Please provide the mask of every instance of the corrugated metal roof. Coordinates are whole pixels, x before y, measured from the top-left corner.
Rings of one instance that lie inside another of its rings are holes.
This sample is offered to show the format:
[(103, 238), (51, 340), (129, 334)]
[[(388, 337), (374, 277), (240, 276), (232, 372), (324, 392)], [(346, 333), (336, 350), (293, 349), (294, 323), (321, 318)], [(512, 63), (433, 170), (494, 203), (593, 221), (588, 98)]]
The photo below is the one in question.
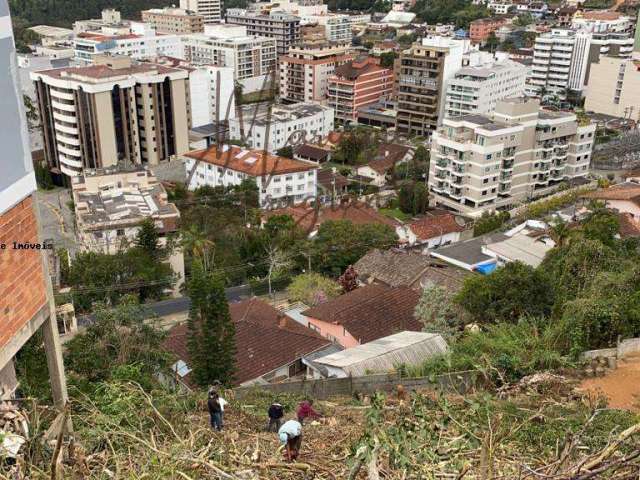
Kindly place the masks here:
[(401, 364), (416, 365), (435, 355), (445, 353), (448, 348), (446, 342), (439, 334), (420, 332), (405, 331), (317, 359), (313, 362), (335, 369), (341, 369), (346, 376), (359, 376), (374, 372), (386, 372)]

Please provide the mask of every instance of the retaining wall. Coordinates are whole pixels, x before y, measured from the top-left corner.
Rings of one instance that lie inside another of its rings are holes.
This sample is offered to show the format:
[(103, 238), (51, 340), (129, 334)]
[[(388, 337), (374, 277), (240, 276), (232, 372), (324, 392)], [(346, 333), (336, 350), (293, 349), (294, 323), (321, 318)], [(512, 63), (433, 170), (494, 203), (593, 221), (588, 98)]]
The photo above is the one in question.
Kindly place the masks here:
[(608, 357), (622, 358), (627, 355), (640, 352), (640, 338), (632, 338), (619, 341), (616, 347), (586, 351), (582, 353), (581, 357), (586, 360), (591, 360), (600, 357), (610, 358)]
[(379, 374), (356, 377), (338, 378), (315, 380), (307, 380), (275, 384), (255, 385), (235, 388), (236, 398), (241, 398), (254, 391), (266, 391), (277, 394), (293, 394), (320, 399), (325, 399), (333, 396), (344, 395), (350, 396), (357, 393), (366, 394), (372, 394), (376, 392), (392, 392), (401, 384), (407, 392), (419, 389), (450, 391), (465, 393), (481, 385), (482, 379), (478, 371), (465, 371), (430, 377), (408, 378), (401, 378), (399, 374)]

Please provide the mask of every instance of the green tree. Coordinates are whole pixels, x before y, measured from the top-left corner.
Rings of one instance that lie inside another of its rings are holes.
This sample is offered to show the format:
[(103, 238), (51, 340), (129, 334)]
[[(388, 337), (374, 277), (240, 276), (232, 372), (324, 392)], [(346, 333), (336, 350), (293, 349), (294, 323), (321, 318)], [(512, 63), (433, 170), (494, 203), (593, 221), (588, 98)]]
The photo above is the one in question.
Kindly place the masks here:
[(508, 212), (499, 212), (491, 213), (484, 211), (480, 218), (475, 221), (474, 226), (474, 236), (480, 236), (494, 231), (500, 228), (509, 220), (510, 216)]
[(111, 306), (104, 303), (97, 303), (93, 313), (94, 320), (88, 327), (65, 344), (64, 365), (70, 374), (78, 377), (82, 382), (95, 382), (109, 379), (115, 367), (134, 364), (139, 364), (149, 379), (159, 369), (165, 368), (169, 366), (168, 356), (161, 345), (166, 333), (158, 326), (158, 320), (150, 310), (139, 304), (135, 296), (123, 296), (117, 305)]
[(616, 239), (615, 236), (618, 234), (620, 225), (618, 217), (614, 212), (604, 209), (597, 209), (586, 218), (582, 225), (583, 234), (585, 238), (599, 241), (605, 245), (612, 247)]
[(491, 32), (488, 37), (485, 43), (485, 48), (490, 52), (495, 52), (497, 49), (500, 43), (494, 32)]
[(294, 155), (293, 147), (291, 146), (286, 146), (281, 148), (276, 151), (276, 155), (280, 156), (281, 157), (292, 159)]
[(313, 306), (324, 302), (341, 294), (342, 288), (337, 282), (318, 273), (312, 272), (308, 272), (295, 277), (287, 288), (287, 292), (290, 301), (299, 301), (309, 306)]
[(202, 263), (196, 259), (192, 266), (191, 277), (187, 285), (187, 290), (191, 301), (191, 305), (188, 322), (188, 335), (187, 344), (194, 380), (200, 386), (205, 387), (217, 381), (228, 384), (232, 383), (235, 366), (235, 327), (230, 315), (222, 280), (204, 269)]
[(142, 252), (154, 259), (158, 259), (162, 254), (159, 243), (160, 235), (154, 223), (153, 219), (147, 218), (141, 222), (139, 231), (138, 232), (136, 240), (136, 246), (140, 248)]
[(452, 339), (460, 332), (461, 328), (464, 324), (464, 313), (457, 304), (453, 303), (453, 297), (447, 289), (438, 285), (432, 285), (424, 288), (419, 301), (415, 309), (414, 314), (415, 318), (421, 322), (423, 326), (423, 331), (431, 333), (437, 333), (441, 335), (448, 341)]
[(355, 225), (349, 220), (325, 221), (319, 228), (313, 243), (313, 263), (320, 272), (336, 278), (350, 265), (354, 264), (371, 249), (376, 248), (385, 249), (397, 244), (398, 239), (394, 229), (387, 225), (379, 224), (371, 224)]
[(391, 51), (393, 52), (386, 52), (381, 54), (380, 57), (381, 63), (379, 64), (383, 67), (388, 68), (393, 68), (395, 59), (399, 57), (398, 56), (395, 52)]
[(552, 286), (546, 277), (539, 271), (520, 262), (511, 262), (487, 276), (474, 275), (466, 278), (462, 288), (455, 297), (455, 302), (471, 315), (474, 320), (482, 324), (504, 322), (515, 322), (524, 316), (539, 317), (544, 317), (550, 314), (554, 301), (554, 296)]

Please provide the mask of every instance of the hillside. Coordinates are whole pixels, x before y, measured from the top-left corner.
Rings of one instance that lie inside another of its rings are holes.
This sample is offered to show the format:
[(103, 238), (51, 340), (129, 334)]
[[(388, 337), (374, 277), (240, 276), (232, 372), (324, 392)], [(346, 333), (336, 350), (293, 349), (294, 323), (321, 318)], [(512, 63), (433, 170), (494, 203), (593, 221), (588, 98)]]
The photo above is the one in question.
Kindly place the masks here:
[[(518, 478), (522, 479), (551, 478), (561, 480), (595, 478), (622, 479), (638, 472), (637, 458), (640, 454), (638, 417), (629, 412), (605, 408), (602, 403), (580, 395), (561, 377), (538, 375), (509, 388), (501, 388), (498, 396), (482, 393), (463, 397), (419, 394), (403, 397), (377, 395), (371, 399), (336, 398), (328, 402), (315, 402), (326, 419), (304, 426), (301, 458), (293, 464), (283, 462), (275, 434), (264, 432), (266, 408), (273, 399), (262, 391), (241, 402), (235, 402), (231, 391), (226, 394), (231, 403), (225, 413), (226, 429), (221, 433), (213, 433), (209, 426), (203, 398), (196, 395), (178, 395), (157, 389), (148, 395), (137, 383), (114, 381), (99, 385), (91, 399), (82, 395), (72, 401), (71, 412), (76, 440), (70, 444), (53, 440), (44, 448), (40, 441), (41, 424), (32, 425), (35, 436), (27, 445), (28, 457), (20, 461), (21, 473), (30, 478), (157, 478), (249, 480), (328, 479), (423, 479), (440, 478), (477, 479)], [(290, 414), (299, 398), (280, 398)], [(51, 463), (57, 464), (57, 475), (50, 476)], [(59, 460), (52, 462), (52, 454), (59, 450)]]
[(164, 0), (9, 0), (10, 9), (14, 23), (24, 21), (28, 26), (44, 24), (70, 28), (75, 20), (94, 18), (99, 18), (102, 10), (106, 8), (114, 8), (120, 11), (124, 19), (140, 19), (140, 11), (149, 8), (164, 7), (171, 3)]

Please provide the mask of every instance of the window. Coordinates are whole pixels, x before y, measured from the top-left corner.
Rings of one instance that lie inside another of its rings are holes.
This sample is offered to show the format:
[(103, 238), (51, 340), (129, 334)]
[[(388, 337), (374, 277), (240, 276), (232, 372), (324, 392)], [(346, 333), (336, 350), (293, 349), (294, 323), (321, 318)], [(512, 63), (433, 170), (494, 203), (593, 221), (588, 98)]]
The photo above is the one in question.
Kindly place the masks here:
[(119, 237), (124, 236), (124, 229), (117, 229), (116, 234)]

